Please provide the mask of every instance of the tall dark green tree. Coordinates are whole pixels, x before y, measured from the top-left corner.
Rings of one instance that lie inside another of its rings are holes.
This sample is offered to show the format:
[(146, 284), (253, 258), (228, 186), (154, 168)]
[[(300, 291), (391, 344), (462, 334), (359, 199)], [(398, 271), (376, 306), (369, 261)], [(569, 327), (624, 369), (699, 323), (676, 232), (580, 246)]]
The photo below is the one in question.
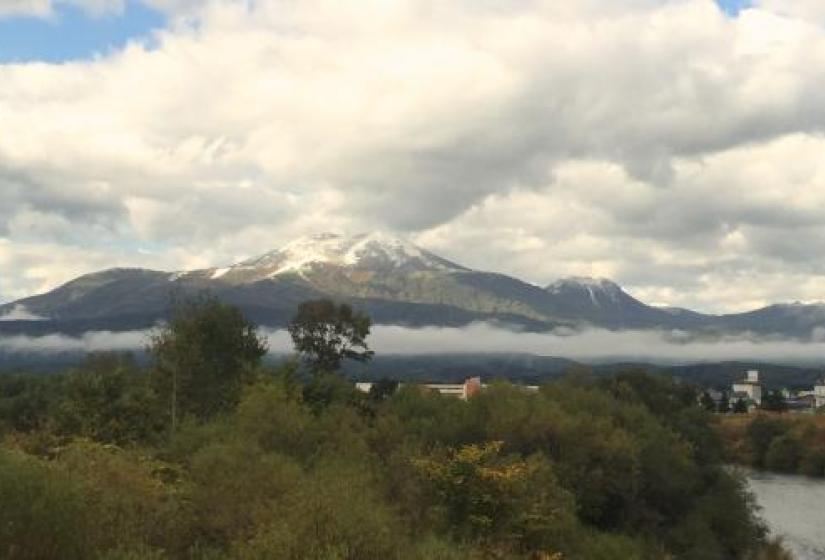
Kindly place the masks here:
[(710, 412), (716, 412), (716, 405), (714, 401), (710, 395), (706, 390), (702, 395), (700, 399), (700, 403), (702, 407), (706, 410)]
[(721, 413), (727, 413), (731, 411), (729, 397), (727, 392), (723, 392), (722, 398), (720, 401), (718, 411)]
[(254, 371), (267, 351), (265, 340), (258, 334), (256, 326), (249, 322), (237, 308), (223, 303), (210, 295), (202, 295), (176, 304), (170, 321), (152, 336), (149, 350), (155, 360), (153, 375), (156, 389), (167, 398), (173, 431), (181, 417), (192, 415), (200, 419), (210, 418), (237, 405), (244, 377)]
[(788, 407), (783, 395), (779, 390), (769, 392), (762, 398), (761, 409), (777, 412), (783, 412), (787, 411)]
[(734, 404), (733, 408), (733, 412), (738, 414), (747, 413), (748, 411), (748, 405), (745, 399), (739, 398)]
[(359, 361), (368, 361), (374, 354), (368, 347), (366, 339), (370, 332), (371, 320), (367, 315), (355, 311), (347, 304), (338, 304), (328, 299), (321, 299), (302, 303), (288, 328), (296, 350), (303, 360), (316, 372), (334, 372), (339, 370), (343, 360), (348, 359)]
[(79, 435), (99, 441), (123, 444), (144, 441), (163, 429), (155, 395), (151, 388), (146, 375), (139, 370), (133, 356), (129, 354), (111, 353), (99, 353), (88, 356), (84, 365), (78, 370), (66, 376), (62, 385), (62, 395), (55, 412), (56, 426), (61, 433)]
[(386, 378), (382, 378), (373, 383), (369, 391), (369, 398), (374, 401), (378, 402), (382, 402), (388, 399), (394, 395), (398, 389), (400, 383), (396, 380)]

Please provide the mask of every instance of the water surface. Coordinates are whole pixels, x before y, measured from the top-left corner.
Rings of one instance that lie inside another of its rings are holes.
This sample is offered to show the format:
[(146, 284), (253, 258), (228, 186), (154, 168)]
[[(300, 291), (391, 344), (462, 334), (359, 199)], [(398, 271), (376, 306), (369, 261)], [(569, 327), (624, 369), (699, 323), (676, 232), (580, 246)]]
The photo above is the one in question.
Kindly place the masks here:
[(792, 551), (798, 560), (825, 560), (825, 480), (797, 476), (748, 471), (746, 475), (750, 488), (762, 509), (760, 515), (767, 523), (773, 535), (783, 537), (786, 547)]

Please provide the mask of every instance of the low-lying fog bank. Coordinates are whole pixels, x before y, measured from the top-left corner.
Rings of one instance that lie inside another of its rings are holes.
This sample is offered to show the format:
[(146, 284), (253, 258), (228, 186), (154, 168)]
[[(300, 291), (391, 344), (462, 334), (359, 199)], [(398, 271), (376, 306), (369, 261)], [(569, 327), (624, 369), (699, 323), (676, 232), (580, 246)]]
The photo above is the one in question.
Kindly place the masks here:
[[(825, 341), (810, 342), (764, 339), (746, 336), (725, 336), (714, 339), (697, 339), (684, 333), (655, 331), (623, 331), (617, 332), (595, 329), (578, 332), (556, 332), (548, 333), (518, 332), (479, 322), (464, 328), (412, 328), (392, 326), (375, 326), (369, 340), (371, 347), (379, 354), (506, 353), (523, 353), (544, 356), (558, 356), (584, 362), (597, 363), (624, 361), (644, 361), (667, 364), (741, 360), (796, 364), (820, 362), (825, 354)], [(61, 335), (0, 337), (0, 352), (11, 353), (87, 352), (111, 350), (141, 350), (147, 345), (150, 331), (108, 332), (88, 332), (79, 338)], [(286, 330), (263, 330), (273, 353), (289, 353), (293, 348)]]

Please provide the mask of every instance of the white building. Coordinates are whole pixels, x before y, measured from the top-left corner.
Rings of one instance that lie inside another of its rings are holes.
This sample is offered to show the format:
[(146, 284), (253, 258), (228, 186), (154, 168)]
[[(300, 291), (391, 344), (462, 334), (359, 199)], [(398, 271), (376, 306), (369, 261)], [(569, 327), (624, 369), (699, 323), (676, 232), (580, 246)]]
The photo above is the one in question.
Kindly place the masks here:
[(762, 393), (762, 387), (759, 378), (759, 372), (756, 370), (749, 370), (746, 375), (746, 378), (734, 383), (732, 387), (732, 393), (735, 395), (747, 395), (747, 397), (751, 402), (757, 406), (761, 405)]
[(369, 382), (356, 382), (355, 385), (356, 389), (364, 393), (370, 393), (371, 389), (374, 384), (375, 383)]
[[(465, 400), (481, 391), (484, 386), (481, 382), (480, 377), (467, 378), (463, 384), (424, 384), (420, 386), (430, 391), (434, 391), (443, 395), (454, 396), (459, 398)], [(369, 393), (374, 383), (368, 382), (356, 382), (355, 386), (357, 390), (365, 393)]]
[(825, 405), (825, 378), (822, 379), (814, 388), (815, 408), (819, 408)]

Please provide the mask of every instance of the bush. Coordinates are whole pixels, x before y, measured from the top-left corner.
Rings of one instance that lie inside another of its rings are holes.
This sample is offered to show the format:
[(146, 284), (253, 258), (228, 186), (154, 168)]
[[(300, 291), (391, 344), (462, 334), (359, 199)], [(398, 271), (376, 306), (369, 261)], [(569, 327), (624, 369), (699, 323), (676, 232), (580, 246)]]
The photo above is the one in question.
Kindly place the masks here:
[(82, 487), (63, 473), (42, 461), (14, 452), (0, 449), (0, 557), (9, 560), (37, 560), (49, 558), (74, 559), (82, 560), (92, 557), (93, 549), (87, 531), (89, 520), (88, 513), (84, 506)]
[(803, 475), (814, 477), (825, 477), (825, 449), (811, 449), (805, 453), (800, 463), (799, 470)]
[(191, 474), (192, 483), (191, 500), (199, 532), (205, 543), (224, 549), (235, 539), (248, 537), (254, 533), (258, 523), (267, 518), (280, 500), (302, 482), (300, 467), (293, 460), (271, 453), (264, 453), (254, 447), (241, 443), (229, 444), (216, 444), (199, 450), (192, 459)]
[(181, 489), (173, 483), (166, 482), (173, 467), (134, 452), (126, 452), (115, 447), (87, 441), (78, 441), (63, 449), (55, 461), (55, 466), (71, 478), (82, 490), (81, 502), (89, 520), (86, 535), (96, 549), (102, 551), (163, 548), (174, 550), (185, 543), (189, 537), (191, 522), (182, 503)]
[(773, 439), (766, 453), (764, 463), (769, 470), (786, 473), (793, 473), (797, 471), (803, 450), (800, 441), (792, 434), (788, 433), (777, 437)]
[(363, 467), (333, 463), (322, 464), (295, 486), (295, 490), (279, 502), (251, 539), (237, 541), (235, 549), (238, 557), (244, 559), (323, 560), (332, 559), (382, 560), (399, 557), (408, 545), (402, 522), (377, 492), (377, 482)]
[(765, 466), (766, 456), (774, 438), (784, 434), (788, 429), (788, 425), (783, 421), (765, 416), (759, 414), (750, 424), (746, 430), (746, 436), (752, 455), (752, 461), (753, 465), (759, 468)]

